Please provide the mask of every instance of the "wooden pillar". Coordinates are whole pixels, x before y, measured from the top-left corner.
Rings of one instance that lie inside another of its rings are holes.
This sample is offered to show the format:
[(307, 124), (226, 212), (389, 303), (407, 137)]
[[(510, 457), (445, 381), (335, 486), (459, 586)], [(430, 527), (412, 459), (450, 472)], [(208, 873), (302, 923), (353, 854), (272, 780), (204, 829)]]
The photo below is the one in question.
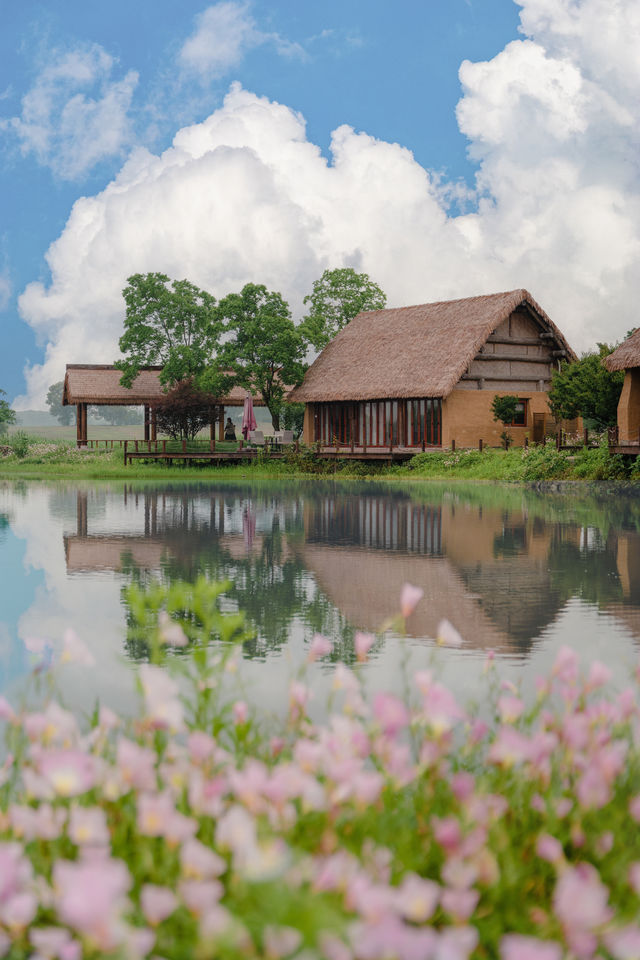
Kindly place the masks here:
[(78, 403), (76, 407), (77, 445), (79, 447), (87, 444), (87, 403)]
[(148, 442), (150, 439), (150, 409), (148, 404), (144, 404), (144, 440)]
[(218, 436), (219, 441), (224, 441), (225, 419), (225, 409), (223, 405), (218, 406), (219, 427)]
[(157, 412), (155, 407), (151, 407), (151, 440), (156, 442), (157, 438)]
[(88, 496), (86, 491), (77, 491), (77, 535), (80, 537), (86, 537), (88, 524), (87, 521)]

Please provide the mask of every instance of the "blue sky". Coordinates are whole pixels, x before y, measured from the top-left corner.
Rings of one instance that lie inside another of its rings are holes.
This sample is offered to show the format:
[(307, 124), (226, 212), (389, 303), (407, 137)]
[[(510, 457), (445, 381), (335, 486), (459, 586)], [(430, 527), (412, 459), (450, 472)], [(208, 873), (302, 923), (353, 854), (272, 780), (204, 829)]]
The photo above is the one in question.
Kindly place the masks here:
[(324, 267), (353, 264), (379, 281), (394, 305), (527, 286), (578, 347), (622, 335), (629, 327), (638, 263), (637, 57), (638, 21), (636, 0), (473, 0), (281, 2), (150, 2), (94, 4), (58, 0), (7, 6), (0, 41), (0, 303), (5, 346), (0, 384), (21, 407), (40, 406), (47, 384), (61, 377), (65, 362), (112, 362), (123, 317), (120, 291), (129, 273), (153, 268), (190, 278), (220, 296), (252, 279), (282, 289), (299, 317), (302, 298)]

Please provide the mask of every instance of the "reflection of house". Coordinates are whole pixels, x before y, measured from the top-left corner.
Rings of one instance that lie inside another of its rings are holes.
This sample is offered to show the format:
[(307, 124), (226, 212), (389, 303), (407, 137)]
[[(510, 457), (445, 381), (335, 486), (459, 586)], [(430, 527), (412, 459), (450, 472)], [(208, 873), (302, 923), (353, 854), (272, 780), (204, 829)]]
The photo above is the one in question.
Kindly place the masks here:
[(159, 569), (170, 554), (167, 544), (162, 540), (155, 540), (138, 536), (81, 536), (73, 535), (64, 537), (66, 567), (68, 573), (77, 573), (89, 571), (107, 570), (120, 572), (132, 565), (141, 569), (154, 570)]
[(494, 421), (491, 403), (496, 395), (516, 395), (519, 405), (510, 431), (516, 444), (523, 444), (525, 437), (541, 441), (547, 432), (556, 430), (546, 401), (552, 373), (562, 358), (576, 359), (563, 335), (525, 289), (504, 293), (359, 314), (331, 341), (308, 370), (302, 385), (291, 392), (290, 400), (306, 402), (304, 437), (306, 442), (338, 443), (366, 449), (379, 447), (422, 448), (429, 446), (449, 446), (454, 439), (461, 446), (477, 446), (479, 439), (498, 446), (504, 426)]
[(625, 377), (623, 387), (617, 410), (618, 442), (622, 445), (640, 442), (640, 327), (615, 350), (603, 360), (604, 366), (611, 372), (625, 370)]

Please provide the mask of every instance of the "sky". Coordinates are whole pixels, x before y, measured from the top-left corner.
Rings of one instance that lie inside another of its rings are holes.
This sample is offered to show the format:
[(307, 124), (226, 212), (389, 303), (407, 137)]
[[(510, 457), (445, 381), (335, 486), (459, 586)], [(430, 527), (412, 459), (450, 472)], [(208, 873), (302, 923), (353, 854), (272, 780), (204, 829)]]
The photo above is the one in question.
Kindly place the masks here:
[(615, 342), (636, 326), (640, 287), (640, 9), (638, 0), (327, 0), (319, 5), (298, 0), (195, 2), (191, 0), (112, 0), (108, 5), (66, 0), (5, 2), (0, 42), (0, 384), (18, 409), (43, 408), (48, 385), (62, 378), (66, 362), (114, 362), (125, 317), (122, 290), (130, 274), (155, 270), (190, 280), (220, 298), (252, 281), (280, 291), (289, 300), (296, 320), (304, 315), (303, 299), (324, 269), (348, 265), (367, 273), (385, 290), (391, 307), (526, 287), (580, 352), (600, 341)]

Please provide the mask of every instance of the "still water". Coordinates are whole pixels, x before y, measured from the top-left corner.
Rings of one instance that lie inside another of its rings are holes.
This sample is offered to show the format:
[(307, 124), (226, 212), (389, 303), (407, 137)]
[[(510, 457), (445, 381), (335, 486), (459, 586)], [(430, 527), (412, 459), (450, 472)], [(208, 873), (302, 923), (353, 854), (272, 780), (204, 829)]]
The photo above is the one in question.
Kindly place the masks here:
[[(244, 610), (256, 636), (244, 646), (240, 675), (243, 695), (266, 710), (279, 711), (286, 702), (288, 680), (304, 661), (308, 644), (317, 630), (336, 642), (333, 659), (313, 666), (309, 676), (319, 704), (326, 699), (335, 660), (352, 661), (354, 630), (375, 631), (397, 611), (401, 587), (406, 581), (421, 587), (425, 595), (408, 621), (405, 639), (388, 631), (375, 646), (365, 671), (368, 687), (401, 690), (413, 671), (433, 664), (461, 697), (481, 700), (487, 651), (494, 650), (504, 675), (531, 691), (534, 677), (548, 668), (562, 644), (574, 645), (586, 659), (598, 657), (614, 669), (619, 684), (636, 661), (640, 630), (640, 497), (582, 493), (571, 496), (493, 487), (450, 488), (428, 485), (337, 484), (314, 480), (260, 485), (109, 486), (7, 482), (0, 484), (0, 692), (16, 696), (31, 668), (33, 642), (45, 640), (58, 652), (66, 629), (71, 625), (90, 647), (98, 665), (92, 670), (70, 667), (65, 679), (67, 699), (89, 708), (97, 696), (115, 709), (126, 710), (132, 695), (132, 666), (145, 652), (128, 633), (123, 588), (130, 583), (206, 576), (233, 581), (224, 607)], [(433, 642), (439, 620), (447, 617), (465, 639), (461, 649), (439, 650)]]

